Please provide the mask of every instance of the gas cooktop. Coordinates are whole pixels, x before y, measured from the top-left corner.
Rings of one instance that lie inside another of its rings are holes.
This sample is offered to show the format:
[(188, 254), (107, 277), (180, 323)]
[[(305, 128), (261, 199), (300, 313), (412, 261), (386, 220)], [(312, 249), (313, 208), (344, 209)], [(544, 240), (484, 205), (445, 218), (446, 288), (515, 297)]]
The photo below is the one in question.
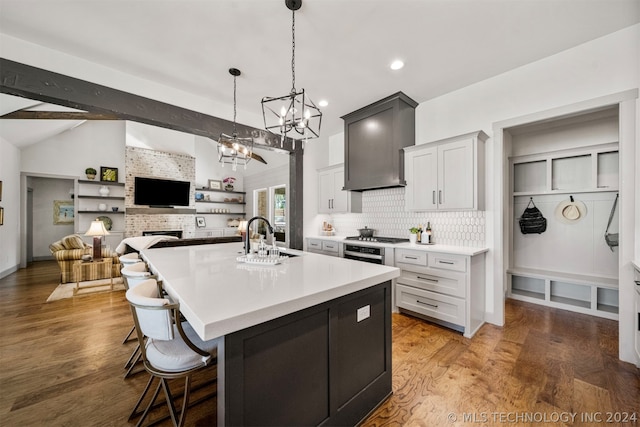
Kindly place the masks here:
[(371, 237), (354, 236), (346, 237), (346, 240), (353, 240), (367, 242), (371, 242), (388, 243), (395, 244), (400, 243), (409, 242), (409, 239), (402, 238), (384, 237), (377, 237), (379, 236)]

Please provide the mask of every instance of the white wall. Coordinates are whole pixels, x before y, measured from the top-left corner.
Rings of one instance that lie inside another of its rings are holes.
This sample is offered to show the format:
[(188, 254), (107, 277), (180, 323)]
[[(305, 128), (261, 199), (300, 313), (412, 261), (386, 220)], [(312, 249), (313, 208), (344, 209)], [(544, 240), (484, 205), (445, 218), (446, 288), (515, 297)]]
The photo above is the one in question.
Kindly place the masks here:
[(22, 148), (21, 165), (20, 169), (24, 174), (74, 176), (86, 180), (85, 170), (88, 167), (92, 167), (99, 172), (101, 166), (115, 167), (119, 169), (119, 182), (124, 182), (124, 148), (125, 122), (117, 121), (88, 121), (71, 130), (64, 132), (41, 142)]
[(0, 278), (4, 277), (17, 269), (19, 264), (19, 256), (17, 248), (20, 247), (19, 217), (20, 213), (20, 151), (9, 142), (0, 138), (0, 181), (2, 181), (2, 193), (0, 203), (0, 207), (4, 208), (4, 225), (0, 225)]
[(482, 129), (491, 136), (493, 122), (508, 119), (638, 87), (640, 66), (639, 56), (640, 24), (638, 24), (541, 60), (420, 104), (416, 112), (416, 140), (419, 144)]

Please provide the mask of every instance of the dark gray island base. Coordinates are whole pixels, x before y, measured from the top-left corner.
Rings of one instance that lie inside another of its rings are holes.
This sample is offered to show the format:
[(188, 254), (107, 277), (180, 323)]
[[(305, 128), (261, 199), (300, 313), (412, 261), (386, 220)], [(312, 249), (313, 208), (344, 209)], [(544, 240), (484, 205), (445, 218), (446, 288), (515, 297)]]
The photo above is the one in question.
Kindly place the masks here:
[(218, 426), (353, 426), (360, 422), (392, 393), (391, 350), (391, 280), (374, 286), (225, 336), (218, 351)]

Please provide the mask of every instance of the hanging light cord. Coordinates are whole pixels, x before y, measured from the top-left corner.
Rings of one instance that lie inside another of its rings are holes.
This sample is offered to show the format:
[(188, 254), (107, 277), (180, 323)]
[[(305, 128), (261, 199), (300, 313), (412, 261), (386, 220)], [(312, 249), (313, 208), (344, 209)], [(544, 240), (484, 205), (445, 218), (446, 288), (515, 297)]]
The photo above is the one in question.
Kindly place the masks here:
[(234, 140), (237, 136), (236, 121), (236, 77), (234, 74), (234, 101), (233, 120), (233, 134)]
[(295, 85), (295, 11), (296, 10), (292, 9), (292, 59), (291, 63), (292, 73), (292, 86), (291, 93), (295, 93), (296, 92)]

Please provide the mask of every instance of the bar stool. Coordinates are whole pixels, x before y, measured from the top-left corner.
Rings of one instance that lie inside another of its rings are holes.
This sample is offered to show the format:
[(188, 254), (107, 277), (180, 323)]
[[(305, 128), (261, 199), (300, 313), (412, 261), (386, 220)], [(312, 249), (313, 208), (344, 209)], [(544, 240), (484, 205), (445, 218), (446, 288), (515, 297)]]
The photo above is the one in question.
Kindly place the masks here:
[(121, 265), (121, 269), (129, 265), (137, 263), (142, 262), (137, 252), (132, 252), (120, 256), (119, 259)]
[[(121, 269), (121, 274), (126, 291), (127, 290), (134, 288), (146, 280), (151, 279), (157, 279), (157, 277), (149, 272), (146, 263), (139, 259), (137, 262), (131, 262)], [(131, 375), (143, 371), (133, 372), (133, 369), (140, 360), (140, 348), (138, 343), (124, 366), (127, 370), (124, 376), (125, 379)], [(134, 324), (123, 341), (123, 344), (127, 343), (135, 330), (135, 326)]]
[[(216, 357), (218, 340), (202, 341), (188, 323), (180, 321), (179, 303), (173, 303), (167, 298), (161, 297), (156, 279), (148, 279), (126, 292), (126, 297), (130, 304), (141, 352), (144, 368), (150, 374), (150, 378), (143, 392), (130, 415), (129, 420), (141, 414), (138, 410), (156, 378), (160, 380), (137, 425), (140, 426), (154, 405), (162, 386), (171, 418), (175, 427), (184, 425), (188, 408), (191, 389), (191, 375), (195, 372), (217, 363)], [(182, 405), (179, 411), (176, 411), (168, 380), (184, 378), (184, 389)]]

